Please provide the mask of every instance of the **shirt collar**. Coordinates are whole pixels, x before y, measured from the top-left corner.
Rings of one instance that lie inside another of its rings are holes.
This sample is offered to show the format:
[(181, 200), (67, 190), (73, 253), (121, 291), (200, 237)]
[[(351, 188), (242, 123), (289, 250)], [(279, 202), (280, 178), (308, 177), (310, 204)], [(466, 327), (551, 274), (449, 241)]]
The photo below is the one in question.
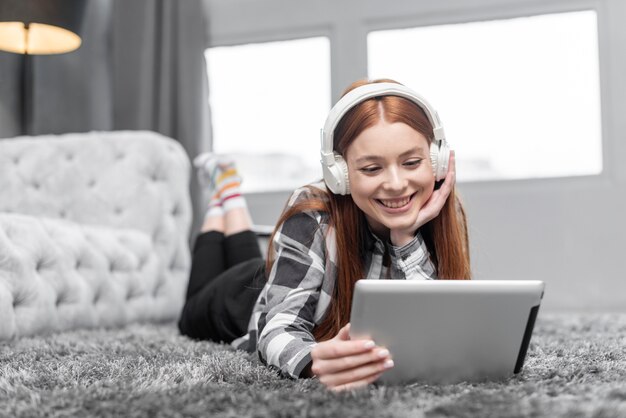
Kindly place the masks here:
[(372, 231), (366, 220), (365, 222), (365, 226), (367, 229), (367, 233), (364, 234), (365, 238), (365, 246), (368, 250), (372, 251), (375, 249), (382, 254), (385, 252), (385, 245), (383, 241)]

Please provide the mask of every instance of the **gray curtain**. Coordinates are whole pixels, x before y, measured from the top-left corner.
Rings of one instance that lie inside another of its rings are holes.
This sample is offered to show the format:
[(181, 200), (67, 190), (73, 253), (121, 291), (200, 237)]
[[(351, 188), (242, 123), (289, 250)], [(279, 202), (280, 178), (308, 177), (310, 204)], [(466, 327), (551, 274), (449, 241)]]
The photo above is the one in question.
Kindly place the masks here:
[[(206, 47), (206, 26), (201, 0), (88, 0), (81, 34), (83, 43), (80, 49), (68, 54), (30, 57), (33, 71), (32, 134), (79, 132), (94, 130), (146, 129), (155, 131), (179, 140), (191, 158), (210, 147), (210, 133), (207, 85), (203, 52)], [(19, 135), (19, 84), (22, 55), (0, 52), (0, 139)], [(195, 211), (193, 231), (197, 231), (203, 211), (194, 175), (191, 189)]]
[[(115, 129), (149, 129), (177, 139), (183, 146), (191, 158), (208, 148), (210, 135), (207, 84), (204, 56), (207, 34), (201, 0), (116, 0), (113, 4), (112, 42), (113, 108), (113, 120)], [(193, 175), (191, 188), (194, 210), (193, 236), (198, 231), (204, 210), (195, 174)]]

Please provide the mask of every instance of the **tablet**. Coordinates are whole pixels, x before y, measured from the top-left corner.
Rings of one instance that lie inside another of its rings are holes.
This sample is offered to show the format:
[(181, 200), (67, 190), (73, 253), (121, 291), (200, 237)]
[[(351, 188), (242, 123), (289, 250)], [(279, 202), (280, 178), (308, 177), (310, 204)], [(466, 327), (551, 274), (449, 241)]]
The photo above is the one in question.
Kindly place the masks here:
[(359, 280), (356, 284), (353, 297), (350, 333), (352, 339), (371, 338), (378, 345), (388, 348), (396, 366), (384, 373), (379, 380), (388, 383), (424, 382), (429, 383), (448, 383), (505, 379), (521, 371), (543, 294), (545, 284), (541, 281), (442, 280), (418, 281), (414, 280)]

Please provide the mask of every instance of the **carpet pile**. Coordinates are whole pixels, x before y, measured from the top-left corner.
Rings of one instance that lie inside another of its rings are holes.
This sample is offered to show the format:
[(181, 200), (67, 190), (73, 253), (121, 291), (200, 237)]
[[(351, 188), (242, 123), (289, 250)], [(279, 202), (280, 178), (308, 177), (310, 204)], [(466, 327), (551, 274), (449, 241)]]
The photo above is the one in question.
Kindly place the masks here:
[(283, 378), (255, 361), (254, 356), (214, 343), (193, 341), (179, 335), (173, 324), (149, 324), (133, 325), (121, 330), (83, 330), (22, 339), (0, 343), (0, 417), (72, 417), (76, 416), (129, 417), (439, 417), (626, 417), (626, 314), (540, 314), (522, 373), (504, 382), (466, 383), (439, 386), (420, 384), (397, 386), (374, 385), (362, 390), (343, 393), (330, 392), (314, 379), (292, 380)]

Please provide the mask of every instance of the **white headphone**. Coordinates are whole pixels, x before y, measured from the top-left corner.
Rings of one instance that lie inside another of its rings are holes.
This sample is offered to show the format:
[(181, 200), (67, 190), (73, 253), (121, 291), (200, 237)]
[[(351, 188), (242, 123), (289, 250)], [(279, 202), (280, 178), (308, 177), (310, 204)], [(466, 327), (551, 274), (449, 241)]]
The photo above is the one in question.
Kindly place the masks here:
[(356, 105), (371, 98), (390, 95), (406, 98), (419, 106), (425, 113), (433, 128), (434, 139), (430, 147), (430, 157), (434, 175), (436, 181), (444, 179), (448, 170), (450, 151), (449, 145), (445, 139), (444, 131), (436, 111), (425, 99), (410, 89), (400, 84), (384, 82), (367, 84), (353, 89), (341, 98), (333, 107), (329, 113), (321, 133), (321, 162), (324, 180), (328, 188), (335, 194), (345, 195), (350, 193), (350, 189), (347, 164), (341, 155), (333, 150), (334, 131), (338, 124), (346, 113)]

